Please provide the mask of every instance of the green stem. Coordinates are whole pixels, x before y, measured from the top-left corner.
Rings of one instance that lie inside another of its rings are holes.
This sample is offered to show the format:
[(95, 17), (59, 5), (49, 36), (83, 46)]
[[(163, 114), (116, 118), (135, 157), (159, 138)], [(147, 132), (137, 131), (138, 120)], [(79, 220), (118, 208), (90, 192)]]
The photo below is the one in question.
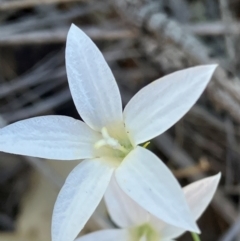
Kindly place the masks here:
[(197, 236), (199, 235), (195, 233), (191, 233), (192, 237), (194, 241), (201, 241), (199, 236)]

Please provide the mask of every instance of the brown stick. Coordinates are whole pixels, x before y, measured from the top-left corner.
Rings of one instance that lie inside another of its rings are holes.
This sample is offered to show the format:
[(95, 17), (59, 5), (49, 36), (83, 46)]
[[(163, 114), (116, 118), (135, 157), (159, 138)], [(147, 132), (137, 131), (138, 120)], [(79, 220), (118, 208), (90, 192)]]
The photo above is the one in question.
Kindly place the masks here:
[[(0, 46), (13, 45), (36, 44), (42, 44), (49, 43), (47, 44), (56, 43), (62, 43), (66, 41), (66, 37), (67, 35), (68, 29), (59, 29), (55, 30), (44, 30), (27, 33), (16, 34), (8, 36), (1, 36), (0, 39)], [(132, 31), (124, 29), (114, 30), (107, 30), (95, 28), (82, 28), (86, 33), (90, 37), (95, 40), (115, 40), (122, 39), (135, 38), (136, 36)]]
[(186, 24), (182, 25), (183, 29), (188, 32), (190, 32), (193, 34), (199, 35), (202, 36), (208, 35), (215, 36), (219, 36), (228, 34), (231, 35), (239, 35), (240, 33), (240, 22), (234, 22), (230, 25), (226, 26), (222, 21), (215, 21), (217, 22), (198, 23), (190, 24)]
[(8, 1), (0, 2), (0, 11), (12, 10), (19, 9), (34, 7), (34, 6), (41, 5), (51, 4), (64, 3), (73, 2), (82, 1), (84, 0), (17, 0), (13, 1)]

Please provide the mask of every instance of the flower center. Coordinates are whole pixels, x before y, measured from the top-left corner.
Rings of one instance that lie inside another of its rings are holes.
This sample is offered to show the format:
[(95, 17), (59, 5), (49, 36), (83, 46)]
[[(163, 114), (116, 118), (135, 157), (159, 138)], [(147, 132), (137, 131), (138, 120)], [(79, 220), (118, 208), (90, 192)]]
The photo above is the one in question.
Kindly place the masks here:
[(94, 146), (99, 156), (105, 156), (114, 157), (122, 159), (133, 149), (133, 147), (127, 135), (123, 126), (121, 125), (116, 125), (111, 128), (102, 127), (101, 131), (102, 139), (96, 142)]
[(108, 146), (116, 150), (118, 150), (126, 154), (130, 151), (127, 149), (122, 145), (121, 145), (117, 139), (115, 139), (109, 135), (109, 134), (106, 127), (103, 127), (101, 131), (103, 137), (104, 138), (95, 143), (95, 148), (98, 149), (103, 146)]
[(132, 235), (133, 233), (133, 240), (136, 241), (155, 241), (159, 240), (159, 236), (157, 232), (154, 228), (149, 225), (149, 223), (146, 223), (136, 228), (134, 228)]

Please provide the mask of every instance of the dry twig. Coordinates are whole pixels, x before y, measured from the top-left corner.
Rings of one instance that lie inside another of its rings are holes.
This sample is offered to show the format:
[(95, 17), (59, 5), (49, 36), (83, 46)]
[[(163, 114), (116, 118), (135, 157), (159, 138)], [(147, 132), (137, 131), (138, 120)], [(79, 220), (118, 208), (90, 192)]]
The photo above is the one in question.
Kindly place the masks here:
[(0, 4), (0, 11), (18, 10), (20, 9), (34, 7), (38, 5), (48, 4), (52, 4), (67, 3), (71, 2), (84, 1), (82, 0), (15, 0), (11, 1), (1, 1)]
[[(54, 29), (50, 30), (45, 30), (33, 31), (29, 33), (14, 34), (9, 36), (1, 36), (0, 39), (0, 45), (4, 46), (9, 45), (13, 45), (36, 44), (42, 44), (46, 43), (50, 44), (55, 43), (64, 43), (67, 35), (68, 29)], [(98, 28), (92, 28), (82, 27), (82, 28), (92, 39), (97, 40), (111, 40), (128, 39), (135, 38), (136, 36), (133, 32), (125, 29), (110, 30), (106, 30)]]

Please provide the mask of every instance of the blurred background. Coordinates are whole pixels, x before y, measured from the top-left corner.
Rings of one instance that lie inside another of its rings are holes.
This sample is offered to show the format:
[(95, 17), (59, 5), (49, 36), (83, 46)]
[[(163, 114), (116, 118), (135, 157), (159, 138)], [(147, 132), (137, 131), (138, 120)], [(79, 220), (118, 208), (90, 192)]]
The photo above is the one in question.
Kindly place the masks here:
[[(149, 146), (171, 169), (183, 186), (193, 181), (219, 172), (223, 175), (220, 186), (211, 205), (200, 219), (199, 224), (203, 232), (201, 236), (202, 241), (240, 241), (240, 89), (240, 21), (240, 0), (113, 0), (109, 1), (75, 0), (0, 0), (0, 126), (30, 117), (51, 114), (67, 115), (80, 119), (71, 98), (65, 72), (64, 51), (67, 32), (72, 22), (84, 30), (94, 41), (103, 53), (115, 76), (121, 92), (124, 105), (141, 88), (156, 79), (177, 70), (200, 64), (216, 63), (220, 65), (207, 89), (196, 104), (187, 115), (167, 132), (153, 140)], [(50, 241), (50, 223), (53, 206), (58, 192), (67, 174), (77, 162), (65, 163), (0, 153), (0, 241)], [(113, 226), (102, 203), (87, 224), (83, 232), (87, 232)], [(185, 241), (191, 240), (190, 234), (186, 234), (178, 240)]]

